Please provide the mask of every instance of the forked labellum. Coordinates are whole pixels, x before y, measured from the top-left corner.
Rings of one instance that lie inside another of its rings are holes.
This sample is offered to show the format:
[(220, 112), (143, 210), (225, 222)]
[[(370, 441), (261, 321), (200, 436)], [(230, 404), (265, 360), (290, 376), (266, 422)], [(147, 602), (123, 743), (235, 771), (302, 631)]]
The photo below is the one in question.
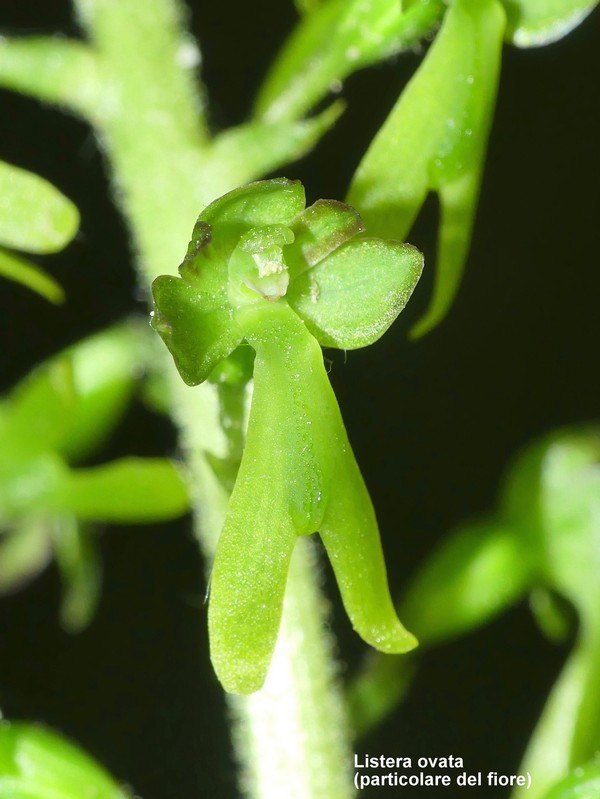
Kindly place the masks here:
[(255, 349), (254, 388), (244, 452), (217, 549), (212, 573), (209, 618), (211, 654), (215, 670), (227, 691), (247, 694), (262, 687), (276, 642), (291, 555), (298, 536), (319, 532), (329, 557), (351, 622), (363, 639), (381, 651), (401, 654), (417, 644), (398, 620), (389, 593), (386, 572), (374, 510), (355, 459), (324, 366), (321, 345), (353, 350), (378, 340), (405, 306), (422, 271), (422, 255), (409, 245), (365, 237), (361, 220), (355, 209), (335, 201), (319, 201), (306, 209), (303, 185), (283, 178), (259, 182), (226, 194), (205, 209), (198, 220), (179, 277), (160, 276), (153, 285), (156, 308), (152, 324), (165, 341), (185, 382), (193, 386), (207, 379), (218, 364), (243, 343)]

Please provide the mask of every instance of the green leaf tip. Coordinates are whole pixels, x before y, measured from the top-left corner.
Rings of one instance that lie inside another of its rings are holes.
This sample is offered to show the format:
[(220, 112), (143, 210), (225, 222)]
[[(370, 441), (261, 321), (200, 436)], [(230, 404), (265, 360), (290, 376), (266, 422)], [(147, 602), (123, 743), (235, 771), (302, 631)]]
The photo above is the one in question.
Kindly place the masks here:
[(201, 213), (178, 277), (159, 276), (154, 284), (155, 311), (152, 324), (169, 348), (185, 382), (193, 385), (210, 378), (218, 381), (222, 363), (243, 341), (255, 351), (254, 386), (246, 443), (216, 553), (211, 578), (209, 621), (211, 658), (224, 688), (233, 693), (249, 693), (260, 688), (265, 680), (278, 633), (289, 566), (297, 536), (319, 533), (334, 570), (342, 598), (353, 626), (365, 641), (384, 652), (403, 653), (417, 645), (399, 621), (391, 600), (375, 514), (352, 450), (326, 373), (320, 345), (356, 349), (379, 339), (404, 307), (421, 274), (422, 257), (412, 246), (363, 236), (365, 226), (354, 208), (333, 200), (320, 200), (306, 209), (303, 185), (282, 178), (254, 183), (223, 196)]

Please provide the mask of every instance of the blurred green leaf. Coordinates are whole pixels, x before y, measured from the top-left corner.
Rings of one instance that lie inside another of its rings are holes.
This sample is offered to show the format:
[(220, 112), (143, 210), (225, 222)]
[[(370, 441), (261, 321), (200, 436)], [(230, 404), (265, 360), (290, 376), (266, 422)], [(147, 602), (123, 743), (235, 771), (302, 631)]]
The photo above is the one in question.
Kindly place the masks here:
[(18, 523), (14, 528), (6, 530), (0, 535), (0, 594), (10, 593), (21, 588), (45, 568), (52, 556), (52, 544), (49, 525), (46, 520), (36, 517), (27, 517)]
[(598, 799), (600, 796), (600, 763), (597, 759), (587, 764), (576, 768), (570, 775), (555, 786), (544, 797), (544, 799)]
[(68, 632), (80, 632), (89, 624), (95, 612), (100, 596), (102, 573), (102, 566), (96, 536), (71, 516), (60, 516), (54, 523), (54, 540), (56, 556), (63, 583), (63, 595), (60, 612), (61, 623)]
[(99, 445), (118, 421), (133, 391), (136, 378), (140, 375), (153, 347), (146, 341), (148, 335), (146, 325), (142, 328), (134, 323), (123, 323), (81, 341), (36, 367), (0, 401), (0, 434), (4, 459), (23, 459), (44, 451), (55, 450), (68, 459), (81, 459)]
[(265, 81), (256, 103), (256, 115), (270, 121), (276, 121), (301, 117), (331, 91), (340, 89), (342, 80), (359, 69), (384, 59), (416, 44), (440, 20), (446, 5), (440, 0), (414, 0), (403, 12), (401, 0), (326, 0), (305, 15), (279, 55)]
[(531, 791), (517, 791), (515, 795), (537, 799), (545, 796), (547, 790), (569, 771), (589, 760), (600, 747), (600, 720), (597, 709), (600, 705), (600, 567), (600, 430), (592, 429), (559, 431), (528, 450), (519, 460), (505, 491), (505, 504), (512, 514), (521, 513), (538, 563), (538, 580), (570, 601), (579, 613), (580, 623), (574, 649), (553, 689), (527, 750), (523, 768), (534, 775)]
[(530, 47), (546, 45), (560, 39), (568, 34), (584, 20), (598, 4), (598, 0), (503, 0), (507, 14), (507, 39), (519, 47)]
[(494, 519), (471, 524), (444, 540), (413, 579), (401, 603), (402, 615), (425, 646), (463, 634), (487, 622), (519, 600), (526, 592), (529, 586), (532, 572), (531, 555), (518, 530), (512, 529), (501, 520)]
[(226, 130), (214, 139), (209, 155), (210, 160), (207, 164), (207, 174), (202, 178), (217, 186), (223, 184), (228, 186), (251, 181), (299, 159), (309, 152), (340, 117), (344, 109), (344, 104), (339, 101), (333, 103), (322, 112), (307, 119), (274, 121), (256, 120), (237, 127)]
[(40, 374), (53, 369), (54, 361), (66, 361), (70, 365), (72, 385), (75, 399), (63, 440), (59, 445), (59, 451), (68, 460), (78, 460), (90, 454), (103, 442), (120, 419), (132, 396), (136, 383), (155, 356), (152, 335), (145, 320), (133, 320), (115, 325), (76, 343), (47, 364), (39, 367)]
[(86, 753), (54, 732), (33, 724), (0, 721), (0, 799), (82, 799), (86, 797), (97, 799), (128, 799), (129, 795), (119, 787), (112, 777)]
[(186, 487), (181, 474), (172, 461), (160, 458), (130, 458), (116, 460), (104, 465), (68, 471), (47, 502), (48, 510), (72, 513), (80, 519), (121, 523), (130, 522), (141, 523), (171, 519), (187, 512), (189, 502)]
[(401, 702), (411, 686), (414, 677), (417, 671), (417, 649), (414, 654), (410, 653), (400, 656), (385, 655), (372, 651), (368, 653), (357, 675), (349, 683), (346, 697), (349, 719), (356, 740), (381, 724)]
[(482, 0), (476, 3), (455, 0), (449, 8), (441, 29), (423, 62), (372, 143), (356, 172), (347, 199), (359, 210), (369, 231), (376, 235), (404, 241), (429, 191), (437, 191), (440, 199), (441, 215), (436, 284), (430, 309), (415, 329), (418, 335), (426, 332), (444, 316), (456, 292), (466, 257), (474, 215), (486, 144), (495, 99), (505, 21), (504, 12), (497, 0)]
[(546, 575), (551, 585), (571, 600), (578, 609), (585, 622), (600, 630), (600, 527), (600, 430), (562, 435), (551, 443), (544, 459), (542, 475), (543, 487), (543, 519), (545, 527), (545, 551), (547, 562)]
[(322, 0), (295, 0), (296, 6), (301, 13), (308, 13), (313, 11), (321, 4)]
[(49, 451), (34, 457), (20, 460), (0, 459), (0, 523), (6, 526), (16, 524), (30, 514), (41, 515), (47, 510), (53, 499), (62, 488), (67, 468), (59, 457)]
[(75, 235), (79, 222), (79, 215), (74, 205), (49, 183), (39, 176), (0, 161), (0, 242), (5, 246), (28, 252), (41, 254), (55, 252), (63, 248)]
[(560, 595), (544, 586), (535, 586), (531, 592), (529, 600), (530, 609), (539, 627), (547, 638), (558, 643), (563, 643), (576, 627), (575, 612)]
[(34, 291), (52, 303), (57, 304), (64, 302), (65, 296), (62, 287), (51, 277), (38, 266), (19, 256), (0, 248), (0, 276), (4, 277), (19, 283)]
[(72, 368), (67, 358), (57, 357), (31, 373), (15, 387), (2, 403), (2, 413), (0, 417), (0, 434), (5, 460), (13, 459), (20, 460), (50, 450), (58, 449), (66, 437), (75, 407), (76, 400), (73, 382)]

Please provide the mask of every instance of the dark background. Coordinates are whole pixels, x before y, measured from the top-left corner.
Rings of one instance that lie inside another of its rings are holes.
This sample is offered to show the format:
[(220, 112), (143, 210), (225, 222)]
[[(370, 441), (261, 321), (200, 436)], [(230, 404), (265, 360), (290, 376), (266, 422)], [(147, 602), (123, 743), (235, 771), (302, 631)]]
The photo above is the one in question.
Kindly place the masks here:
[[(564, 41), (536, 51), (506, 49), (498, 103), (472, 251), (461, 291), (446, 322), (423, 340), (409, 344), (405, 332), (425, 308), (431, 283), (431, 265), (406, 312), (382, 340), (366, 351), (333, 354), (332, 378), (355, 450), (378, 509), (392, 584), (399, 589), (431, 548), (452, 526), (491, 509), (503, 471), (521, 445), (561, 425), (598, 419), (600, 406), (597, 343), (600, 339), (598, 63), (600, 16), (597, 12)], [(145, 799), (183, 799), (236, 796), (221, 692), (207, 658), (203, 567), (186, 519), (176, 524), (103, 531), (105, 585), (98, 616), (88, 630), (75, 638), (62, 632), (56, 619), (60, 584), (53, 568), (19, 594), (0, 602), (0, 705), (7, 717), (41, 719), (80, 742)], [(46, 176), (76, 202), (82, 214), (81, 233), (64, 254), (44, 260), (67, 289), (69, 304), (55, 309), (25, 290), (2, 280), (0, 299), (0, 387), (5, 388), (46, 355), (136, 308), (140, 312), (125, 229), (111, 202), (103, 162), (88, 126), (28, 100), (0, 91), (0, 157)], [(543, 640), (523, 605), (474, 635), (434, 650), (425, 657), (409, 700), (376, 732), (357, 745), (357, 751), (395, 755), (463, 756), (467, 770), (514, 773), (541, 707), (568, 651)], [(193, 2), (192, 25), (203, 47), (204, 73), (213, 101), (211, 122), (217, 130), (243, 120), (267, 63), (295, 19), (291, 1), (233, 4)], [(350, 78), (343, 89), (350, 109), (313, 155), (285, 171), (305, 182), (309, 199), (343, 196), (354, 167), (419, 59), (407, 56)], [(102, 455), (174, 453), (176, 436), (168, 424), (137, 404), (129, 413)], [(66, 0), (3, 0), (0, 21), (4, 32), (76, 32)], [(430, 202), (411, 237), (433, 265), (437, 208)], [(336, 621), (349, 674), (365, 649), (351, 631), (333, 591)], [(474, 789), (477, 795), (504, 798), (508, 791)], [(449, 799), (469, 789), (444, 789)]]

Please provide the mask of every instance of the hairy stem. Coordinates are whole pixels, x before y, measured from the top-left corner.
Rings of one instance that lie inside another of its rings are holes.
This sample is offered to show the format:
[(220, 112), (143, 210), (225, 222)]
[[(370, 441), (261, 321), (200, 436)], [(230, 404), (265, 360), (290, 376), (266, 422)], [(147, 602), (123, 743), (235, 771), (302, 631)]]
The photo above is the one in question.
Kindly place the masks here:
[[(90, 46), (70, 45), (70, 64), (77, 70), (77, 58), (88, 64), (94, 81), (95, 103), (86, 92), (85, 102), (75, 102), (73, 73), (60, 65), (60, 42), (43, 42), (38, 54), (38, 65), (53, 57), (56, 67), (54, 96), (45, 83), (38, 87), (35, 70), (18, 64), (11, 80), (0, 56), (0, 78), (16, 89), (68, 106), (92, 120), (113, 168), (117, 197), (128, 219), (139, 258), (140, 281), (147, 290), (156, 275), (175, 271), (183, 255), (198, 212), (214, 198), (247, 179), (248, 165), (218, 173), (210, 164), (210, 144), (203, 116), (203, 101), (192, 80), (191, 70), (199, 61), (199, 53), (179, 28), (180, 10), (175, 0), (74, 0)], [(297, 799), (344, 799), (353, 793), (348, 771), (347, 725), (336, 686), (332, 655), (324, 623), (325, 611), (307, 543), (302, 541), (294, 560), (276, 657), (265, 689), (249, 698), (231, 699), (241, 762), (245, 792), (254, 799), (285, 795)], [(170, 375), (173, 415), (180, 427), (191, 476), (198, 539), (210, 564), (229, 498), (210, 465), (217, 458), (227, 457), (228, 441), (219, 423), (220, 409), (217, 390), (208, 383), (195, 389), (186, 388), (165, 355), (165, 368)], [(276, 773), (282, 787), (280, 793), (272, 792)], [(10, 62), (10, 42), (0, 47)]]

